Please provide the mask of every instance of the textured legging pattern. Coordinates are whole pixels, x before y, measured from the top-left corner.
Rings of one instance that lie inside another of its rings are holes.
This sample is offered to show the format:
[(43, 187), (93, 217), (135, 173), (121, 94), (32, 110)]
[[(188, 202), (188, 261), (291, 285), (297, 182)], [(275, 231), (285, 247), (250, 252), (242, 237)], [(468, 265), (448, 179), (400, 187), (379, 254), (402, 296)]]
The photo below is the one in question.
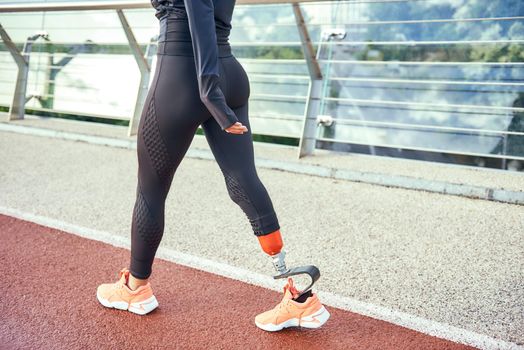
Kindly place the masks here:
[[(245, 214), (251, 225), (254, 234), (258, 236), (268, 234), (280, 228), (270, 197), (258, 176), (255, 168), (251, 129), (248, 116), (249, 81), (245, 72), (234, 56), (220, 58), (221, 76), (220, 84), (229, 105), (242, 123), (248, 127), (249, 132), (241, 135), (230, 134), (223, 131), (200, 100), (195, 72), (193, 57), (158, 54), (156, 69), (140, 120), (137, 137), (138, 179), (135, 203), (132, 216), (131, 273), (138, 278), (146, 278), (150, 276), (155, 255), (164, 233), (164, 218), (165, 202), (176, 170), (188, 149), (199, 125), (203, 128), (205, 136), (222, 172), (229, 195)], [(200, 213), (204, 217), (213, 213)]]

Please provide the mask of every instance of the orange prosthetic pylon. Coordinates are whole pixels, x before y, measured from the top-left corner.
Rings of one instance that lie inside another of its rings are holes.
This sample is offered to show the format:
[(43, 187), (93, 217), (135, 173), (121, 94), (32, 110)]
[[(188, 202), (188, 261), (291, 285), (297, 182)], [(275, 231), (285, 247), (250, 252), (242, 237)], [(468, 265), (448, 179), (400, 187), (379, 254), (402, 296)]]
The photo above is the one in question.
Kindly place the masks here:
[(275, 255), (281, 252), (283, 245), (283, 243), (280, 231), (280, 229), (269, 234), (261, 236), (257, 236), (261, 247), (264, 252), (271, 256)]
[(289, 271), (286, 267), (284, 257), (285, 259), (285, 252), (281, 250), (283, 247), (283, 243), (281, 235), (280, 230), (277, 230), (266, 235), (258, 236), (259, 243), (263, 251), (269, 255), (272, 259), (273, 265), (280, 276), (285, 273)]

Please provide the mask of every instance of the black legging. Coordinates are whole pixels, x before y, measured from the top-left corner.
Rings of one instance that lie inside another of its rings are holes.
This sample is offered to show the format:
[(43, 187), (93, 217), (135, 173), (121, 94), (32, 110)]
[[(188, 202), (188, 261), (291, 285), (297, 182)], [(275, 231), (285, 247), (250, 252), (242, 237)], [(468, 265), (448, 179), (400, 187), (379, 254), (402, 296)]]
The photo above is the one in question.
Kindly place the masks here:
[(252, 136), (248, 116), (248, 100), (250, 93), (249, 79), (242, 66), (232, 54), (230, 45), (219, 45), (220, 77), (220, 85), (228, 105), (235, 113), (240, 122), (248, 128), (248, 132), (241, 134), (228, 133), (222, 130), (200, 99), (192, 47), (190, 41), (170, 41), (170, 35), (180, 40), (181, 33), (188, 33), (187, 21), (170, 20), (166, 40), (158, 44), (157, 63), (152, 84), (147, 96), (139, 125), (137, 138), (138, 172), (138, 182), (132, 220), (132, 235), (130, 272), (134, 277), (144, 279), (151, 275), (154, 257), (163, 235), (165, 201), (175, 172), (191, 143), (198, 126), (202, 125), (206, 139), (217, 162), (224, 176), (228, 192), (232, 200), (239, 205), (250, 221), (254, 234), (258, 236), (269, 234), (280, 228), (271, 200), (255, 169)]

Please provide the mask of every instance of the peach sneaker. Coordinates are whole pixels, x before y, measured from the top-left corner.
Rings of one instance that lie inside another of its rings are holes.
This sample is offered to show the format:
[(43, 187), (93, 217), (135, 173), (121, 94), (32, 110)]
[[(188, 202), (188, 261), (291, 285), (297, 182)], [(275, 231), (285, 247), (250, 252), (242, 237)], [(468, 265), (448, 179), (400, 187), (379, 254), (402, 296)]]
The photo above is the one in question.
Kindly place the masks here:
[(145, 285), (139, 287), (135, 290), (131, 290), (127, 285), (130, 273), (127, 268), (122, 268), (118, 274), (119, 280), (114, 283), (105, 283), (98, 286), (97, 291), (97, 298), (102, 305), (109, 308), (114, 308), (122, 310), (126, 310), (140, 315), (144, 315), (152, 311), (159, 305), (157, 299), (153, 294), (151, 286), (149, 282)]
[(313, 293), (302, 303), (292, 300), (299, 296), (300, 292), (294, 287), (292, 278), (288, 278), (288, 282), (284, 287), (284, 295), (282, 301), (272, 309), (257, 315), (255, 319), (255, 324), (260, 328), (267, 331), (278, 331), (284, 328), (298, 326), (308, 328), (319, 328), (329, 319), (330, 315), (327, 309), (323, 306), (315, 293)]

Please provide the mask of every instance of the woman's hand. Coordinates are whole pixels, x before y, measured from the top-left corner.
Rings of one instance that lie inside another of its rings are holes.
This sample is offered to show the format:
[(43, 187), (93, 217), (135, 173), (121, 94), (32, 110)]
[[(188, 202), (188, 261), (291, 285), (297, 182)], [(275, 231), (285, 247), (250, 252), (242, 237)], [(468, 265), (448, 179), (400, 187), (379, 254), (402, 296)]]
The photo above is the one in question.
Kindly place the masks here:
[(230, 128), (225, 129), (226, 132), (236, 134), (243, 134), (243, 133), (248, 131), (247, 127), (243, 125), (239, 122), (236, 122), (236, 123), (229, 127)]

